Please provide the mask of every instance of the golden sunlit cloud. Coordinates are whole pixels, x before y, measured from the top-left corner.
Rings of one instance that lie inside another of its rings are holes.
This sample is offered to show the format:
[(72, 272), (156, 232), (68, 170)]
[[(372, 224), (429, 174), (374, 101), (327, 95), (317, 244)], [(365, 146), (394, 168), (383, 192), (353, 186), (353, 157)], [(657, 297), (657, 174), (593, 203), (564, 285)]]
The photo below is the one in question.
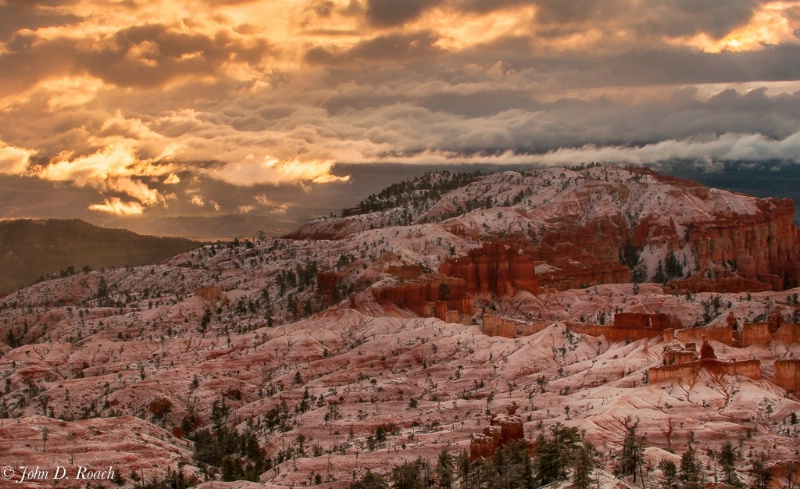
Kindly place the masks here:
[(165, 198), (158, 190), (150, 188), (137, 177), (156, 177), (171, 173), (175, 168), (170, 164), (157, 165), (152, 161), (138, 159), (132, 148), (122, 145), (112, 145), (90, 155), (69, 159), (69, 154), (63, 155), (61, 159), (33, 171), (33, 176), (52, 181), (71, 182), (78, 187), (91, 187), (101, 191), (110, 191), (122, 193), (148, 206), (167, 203)]
[(265, 157), (262, 162), (256, 162), (253, 158), (240, 162), (227, 163), (220, 168), (210, 170), (207, 176), (227, 183), (240, 186), (250, 186), (264, 184), (311, 182), (318, 183), (345, 182), (349, 180), (348, 176), (341, 177), (330, 174), (334, 164), (334, 160), (315, 160), (301, 161), (296, 159), (284, 161), (280, 161), (271, 157)]
[(102, 80), (92, 77), (66, 77), (44, 81), (37, 88), (49, 94), (47, 105), (51, 111), (84, 105), (92, 101), (103, 86)]
[(255, 201), (259, 206), (269, 208), (269, 212), (272, 214), (281, 215), (286, 214), (290, 206), (288, 204), (275, 202), (271, 200), (264, 194), (260, 194), (255, 196)]
[(260, 195), (255, 196), (255, 199), (258, 204), (265, 207), (273, 206), (277, 205), (277, 204), (269, 200), (264, 194), (260, 194)]
[(198, 195), (192, 195), (191, 199), (188, 201), (193, 205), (199, 207), (204, 207), (205, 203), (203, 199)]
[(524, 36), (530, 34), (536, 12), (535, 7), (527, 6), (520, 8), (499, 11), (490, 15), (470, 15), (450, 9), (435, 9), (419, 21), (421, 26), (432, 29), (439, 34), (439, 38), (435, 45), (443, 50), (454, 51), (462, 50), (490, 42), (500, 37)]
[(173, 185), (177, 184), (181, 182), (181, 179), (176, 174), (172, 173), (162, 182), (165, 184), (169, 185)]
[(30, 161), (30, 157), (36, 153), (26, 149), (9, 146), (0, 141), (0, 174), (18, 175), (23, 174), (26, 170)]
[(143, 212), (143, 206), (137, 202), (125, 202), (118, 198), (112, 197), (105, 200), (103, 204), (94, 204), (89, 206), (90, 211), (91, 210), (114, 214), (124, 216), (128, 216), (141, 215)]
[(725, 51), (750, 51), (762, 49), (766, 45), (777, 45), (783, 43), (791, 43), (795, 44), (799, 42), (795, 33), (797, 28), (791, 19), (791, 10), (800, 7), (800, 2), (794, 1), (788, 2), (781, 1), (762, 4), (747, 24), (732, 31), (720, 39), (714, 39), (706, 33), (701, 33), (694, 36), (666, 40), (669, 44), (690, 46), (709, 53), (719, 53)]

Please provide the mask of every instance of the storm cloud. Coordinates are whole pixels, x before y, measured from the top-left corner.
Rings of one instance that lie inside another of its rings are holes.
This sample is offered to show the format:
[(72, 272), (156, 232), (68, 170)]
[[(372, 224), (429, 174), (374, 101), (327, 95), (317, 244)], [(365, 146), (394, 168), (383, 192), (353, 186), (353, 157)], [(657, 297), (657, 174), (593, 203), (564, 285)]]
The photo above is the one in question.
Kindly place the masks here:
[[(711, 165), (723, 160), (800, 162), (800, 38), (800, 3), (753, 0), (712, 1), (556, 0), (312, 0), (282, 3), (257, 0), (117, 2), (100, 0), (0, 1), (0, 178), (42, 183), (53, 182), (96, 193), (94, 200), (81, 209), (123, 215), (142, 214), (168, 208), (209, 212), (286, 212), (267, 192), (268, 187), (322, 185), (347, 179), (333, 172), (337, 163), (457, 163), (461, 162), (563, 164), (598, 161), (637, 165), (684, 158)], [(252, 189), (248, 202), (229, 200), (230, 188)]]

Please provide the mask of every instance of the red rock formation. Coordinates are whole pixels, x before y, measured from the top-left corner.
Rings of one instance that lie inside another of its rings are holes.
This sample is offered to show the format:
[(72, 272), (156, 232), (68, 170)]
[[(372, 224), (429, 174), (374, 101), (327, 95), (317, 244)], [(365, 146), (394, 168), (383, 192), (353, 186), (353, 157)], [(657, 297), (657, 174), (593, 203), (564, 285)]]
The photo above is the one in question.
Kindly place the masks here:
[(675, 320), (667, 314), (661, 313), (656, 314), (634, 313), (616, 313), (614, 316), (614, 328), (644, 329), (653, 329), (661, 331), (672, 327), (677, 324)]
[(489, 336), (497, 336), (509, 338), (515, 338), (517, 335), (518, 327), (523, 324), (494, 314), (484, 313), (483, 318), (483, 324), (482, 329), (485, 334)]
[(317, 286), (321, 293), (326, 294), (332, 293), (338, 284), (339, 278), (340, 278), (338, 272), (327, 271), (325, 272), (317, 272), (316, 278)]
[(786, 324), (784, 323), (779, 326), (776, 331), (771, 334), (773, 340), (782, 342), (786, 344), (795, 343), (800, 343), (800, 324)]
[(559, 258), (564, 258), (567, 251), (567, 257), (580, 261), (591, 260), (587, 265), (594, 265), (605, 262), (619, 264), (619, 251), (625, 242), (627, 225), (621, 215), (616, 215), (611, 217), (594, 220), (581, 226), (576, 226), (573, 218), (551, 221), (558, 224), (548, 228), (534, 254), (534, 259), (552, 262)]
[(537, 278), (541, 287), (556, 290), (565, 290), (590, 285), (606, 283), (624, 283), (630, 281), (630, 270), (619, 263), (619, 255), (626, 239), (626, 225), (621, 215), (592, 221), (582, 226), (576, 226), (571, 219), (553, 220), (557, 225), (547, 229), (538, 245), (528, 251), (535, 261), (548, 263), (557, 269), (539, 273)]
[(664, 360), (666, 365), (677, 365), (689, 363), (693, 362), (697, 360), (695, 352), (690, 351), (682, 349), (673, 349), (664, 351)]
[(675, 337), (682, 342), (701, 342), (705, 340), (712, 341), (716, 341), (727, 345), (732, 346), (734, 342), (733, 337), (733, 331), (731, 327), (722, 327), (708, 328), (703, 327), (699, 328), (694, 328), (682, 329), (675, 332)]
[(774, 383), (788, 391), (796, 393), (800, 393), (800, 360), (796, 359), (784, 359), (782, 360), (776, 360), (774, 367)]
[(752, 360), (737, 362), (724, 362), (714, 359), (707, 359), (693, 362), (659, 367), (653, 367), (648, 370), (649, 382), (654, 383), (670, 380), (685, 380), (697, 376), (701, 369), (705, 369), (711, 373), (718, 375), (742, 375), (758, 381), (761, 377), (761, 365), (759, 360)]
[(611, 343), (637, 341), (643, 339), (647, 339), (662, 336), (662, 331), (660, 330), (637, 328), (620, 328), (612, 326), (604, 326), (589, 324), (570, 324), (569, 327), (574, 332), (591, 336), (604, 336)]
[(515, 441), (524, 439), (524, 433), (523, 424), (520, 417), (514, 414), (516, 410), (516, 403), (508, 408), (509, 415), (493, 415), (489, 426), (484, 429), (482, 434), (474, 434), (470, 444), (470, 460), (487, 459), (493, 457), (497, 449), (501, 448), (507, 444)]
[(773, 289), (791, 288), (797, 285), (800, 278), (800, 229), (793, 225), (794, 203), (789, 199), (762, 199), (757, 202), (759, 212), (754, 215), (717, 215), (705, 222), (695, 222), (690, 235), (690, 242), (696, 251), (701, 272), (710, 268), (715, 264), (734, 263), (741, 277), (770, 284)]
[(674, 318), (667, 314), (617, 313), (614, 317), (614, 326), (603, 326), (592, 324), (570, 324), (569, 327), (575, 332), (592, 336), (605, 336), (609, 342), (634, 341), (663, 336), (664, 332), (680, 325)]
[(716, 359), (716, 355), (712, 346), (707, 342), (709, 341), (704, 341), (702, 346), (700, 350), (700, 359), (705, 360)]
[(421, 276), (418, 280), (402, 282), (392, 286), (376, 287), (372, 289), (372, 293), (379, 303), (389, 302), (398, 307), (407, 309), (423, 317), (438, 317), (443, 320), (447, 320), (449, 310), (470, 315), (474, 313), (474, 307), (472, 299), (466, 292), (465, 280), (437, 275)]
[(495, 452), (500, 446), (500, 428), (496, 426), (491, 426), (484, 428), (483, 433), (473, 435), (470, 444), (470, 459), (473, 461), (483, 459), (488, 459), (493, 457)]
[(199, 287), (194, 291), (195, 296), (201, 297), (207, 300), (212, 301), (218, 299), (221, 295), (221, 291), (219, 287), (209, 286), (205, 286)]
[(340, 279), (340, 274), (337, 272), (327, 271), (325, 272), (317, 272), (316, 279), (317, 286), (327, 305), (328, 304), (332, 304), (340, 299), (337, 289), (337, 286)]
[(772, 339), (769, 329), (769, 323), (744, 323), (742, 330), (742, 337), (741, 346), (746, 347), (757, 344), (764, 344), (769, 343)]
[(442, 274), (463, 279), (466, 284), (466, 290), (470, 293), (492, 293), (499, 296), (512, 296), (516, 290), (525, 290), (532, 293), (539, 293), (539, 287), (535, 274), (535, 264), (516, 242), (494, 242), (486, 243), (479, 249), (471, 250), (467, 256), (448, 260), (441, 265), (439, 270)]
[(398, 277), (399, 278), (405, 280), (413, 280), (419, 278), (422, 274), (422, 270), (421, 266), (417, 265), (402, 265), (398, 266), (388, 266), (387, 272)]

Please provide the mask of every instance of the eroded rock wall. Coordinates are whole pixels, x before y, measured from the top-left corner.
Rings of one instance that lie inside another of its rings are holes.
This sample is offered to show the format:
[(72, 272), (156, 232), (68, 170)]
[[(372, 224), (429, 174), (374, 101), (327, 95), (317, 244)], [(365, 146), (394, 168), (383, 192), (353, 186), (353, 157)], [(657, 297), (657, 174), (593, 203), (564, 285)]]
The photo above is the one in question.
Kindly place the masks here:
[(782, 360), (776, 360), (774, 367), (774, 383), (788, 391), (796, 393), (800, 393), (800, 360), (796, 359), (784, 359)]
[(401, 308), (407, 309), (422, 317), (438, 317), (443, 320), (453, 317), (451, 311), (470, 315), (474, 313), (474, 307), (472, 299), (466, 292), (465, 280), (449, 277), (435, 275), (433, 276), (423, 276), (416, 280), (397, 283), (396, 285), (376, 287), (371, 290), (377, 301), (391, 303)]
[(761, 362), (758, 360), (750, 360), (738, 362), (726, 362), (710, 359), (693, 362), (659, 367), (654, 367), (649, 369), (649, 379), (651, 383), (673, 380), (683, 380), (695, 378), (699, 373), (702, 368), (713, 374), (722, 375), (741, 375), (756, 380), (761, 379)]
[(739, 273), (746, 278), (754, 278), (781, 288), (795, 286), (800, 275), (800, 230), (793, 225), (794, 203), (789, 199), (764, 199), (757, 202), (759, 212), (754, 215), (717, 215), (707, 222), (696, 223), (692, 231), (690, 240), (697, 253), (701, 269), (706, 269), (713, 263), (734, 263)]
[(507, 241), (484, 243), (480, 249), (471, 250), (467, 256), (448, 260), (441, 265), (439, 270), (442, 274), (464, 280), (467, 292), (473, 294), (481, 293), (486, 294), (490, 293), (500, 296), (512, 296), (518, 290), (524, 290), (534, 294), (539, 293), (540, 288), (536, 278), (534, 261), (524, 251), (518, 243)]

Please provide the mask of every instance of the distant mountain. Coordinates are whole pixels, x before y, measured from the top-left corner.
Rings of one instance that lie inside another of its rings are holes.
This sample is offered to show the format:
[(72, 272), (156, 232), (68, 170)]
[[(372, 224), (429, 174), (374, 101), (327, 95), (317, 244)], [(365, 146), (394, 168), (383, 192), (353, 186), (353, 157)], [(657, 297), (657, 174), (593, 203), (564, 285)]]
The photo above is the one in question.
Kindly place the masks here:
[(0, 222), (0, 294), (7, 293), (34, 283), (37, 279), (55, 274), (64, 275), (90, 268), (133, 266), (156, 263), (175, 255), (197, 247), (198, 243), (187, 239), (144, 236), (125, 230), (100, 228), (79, 220), (51, 220), (19, 220)]

